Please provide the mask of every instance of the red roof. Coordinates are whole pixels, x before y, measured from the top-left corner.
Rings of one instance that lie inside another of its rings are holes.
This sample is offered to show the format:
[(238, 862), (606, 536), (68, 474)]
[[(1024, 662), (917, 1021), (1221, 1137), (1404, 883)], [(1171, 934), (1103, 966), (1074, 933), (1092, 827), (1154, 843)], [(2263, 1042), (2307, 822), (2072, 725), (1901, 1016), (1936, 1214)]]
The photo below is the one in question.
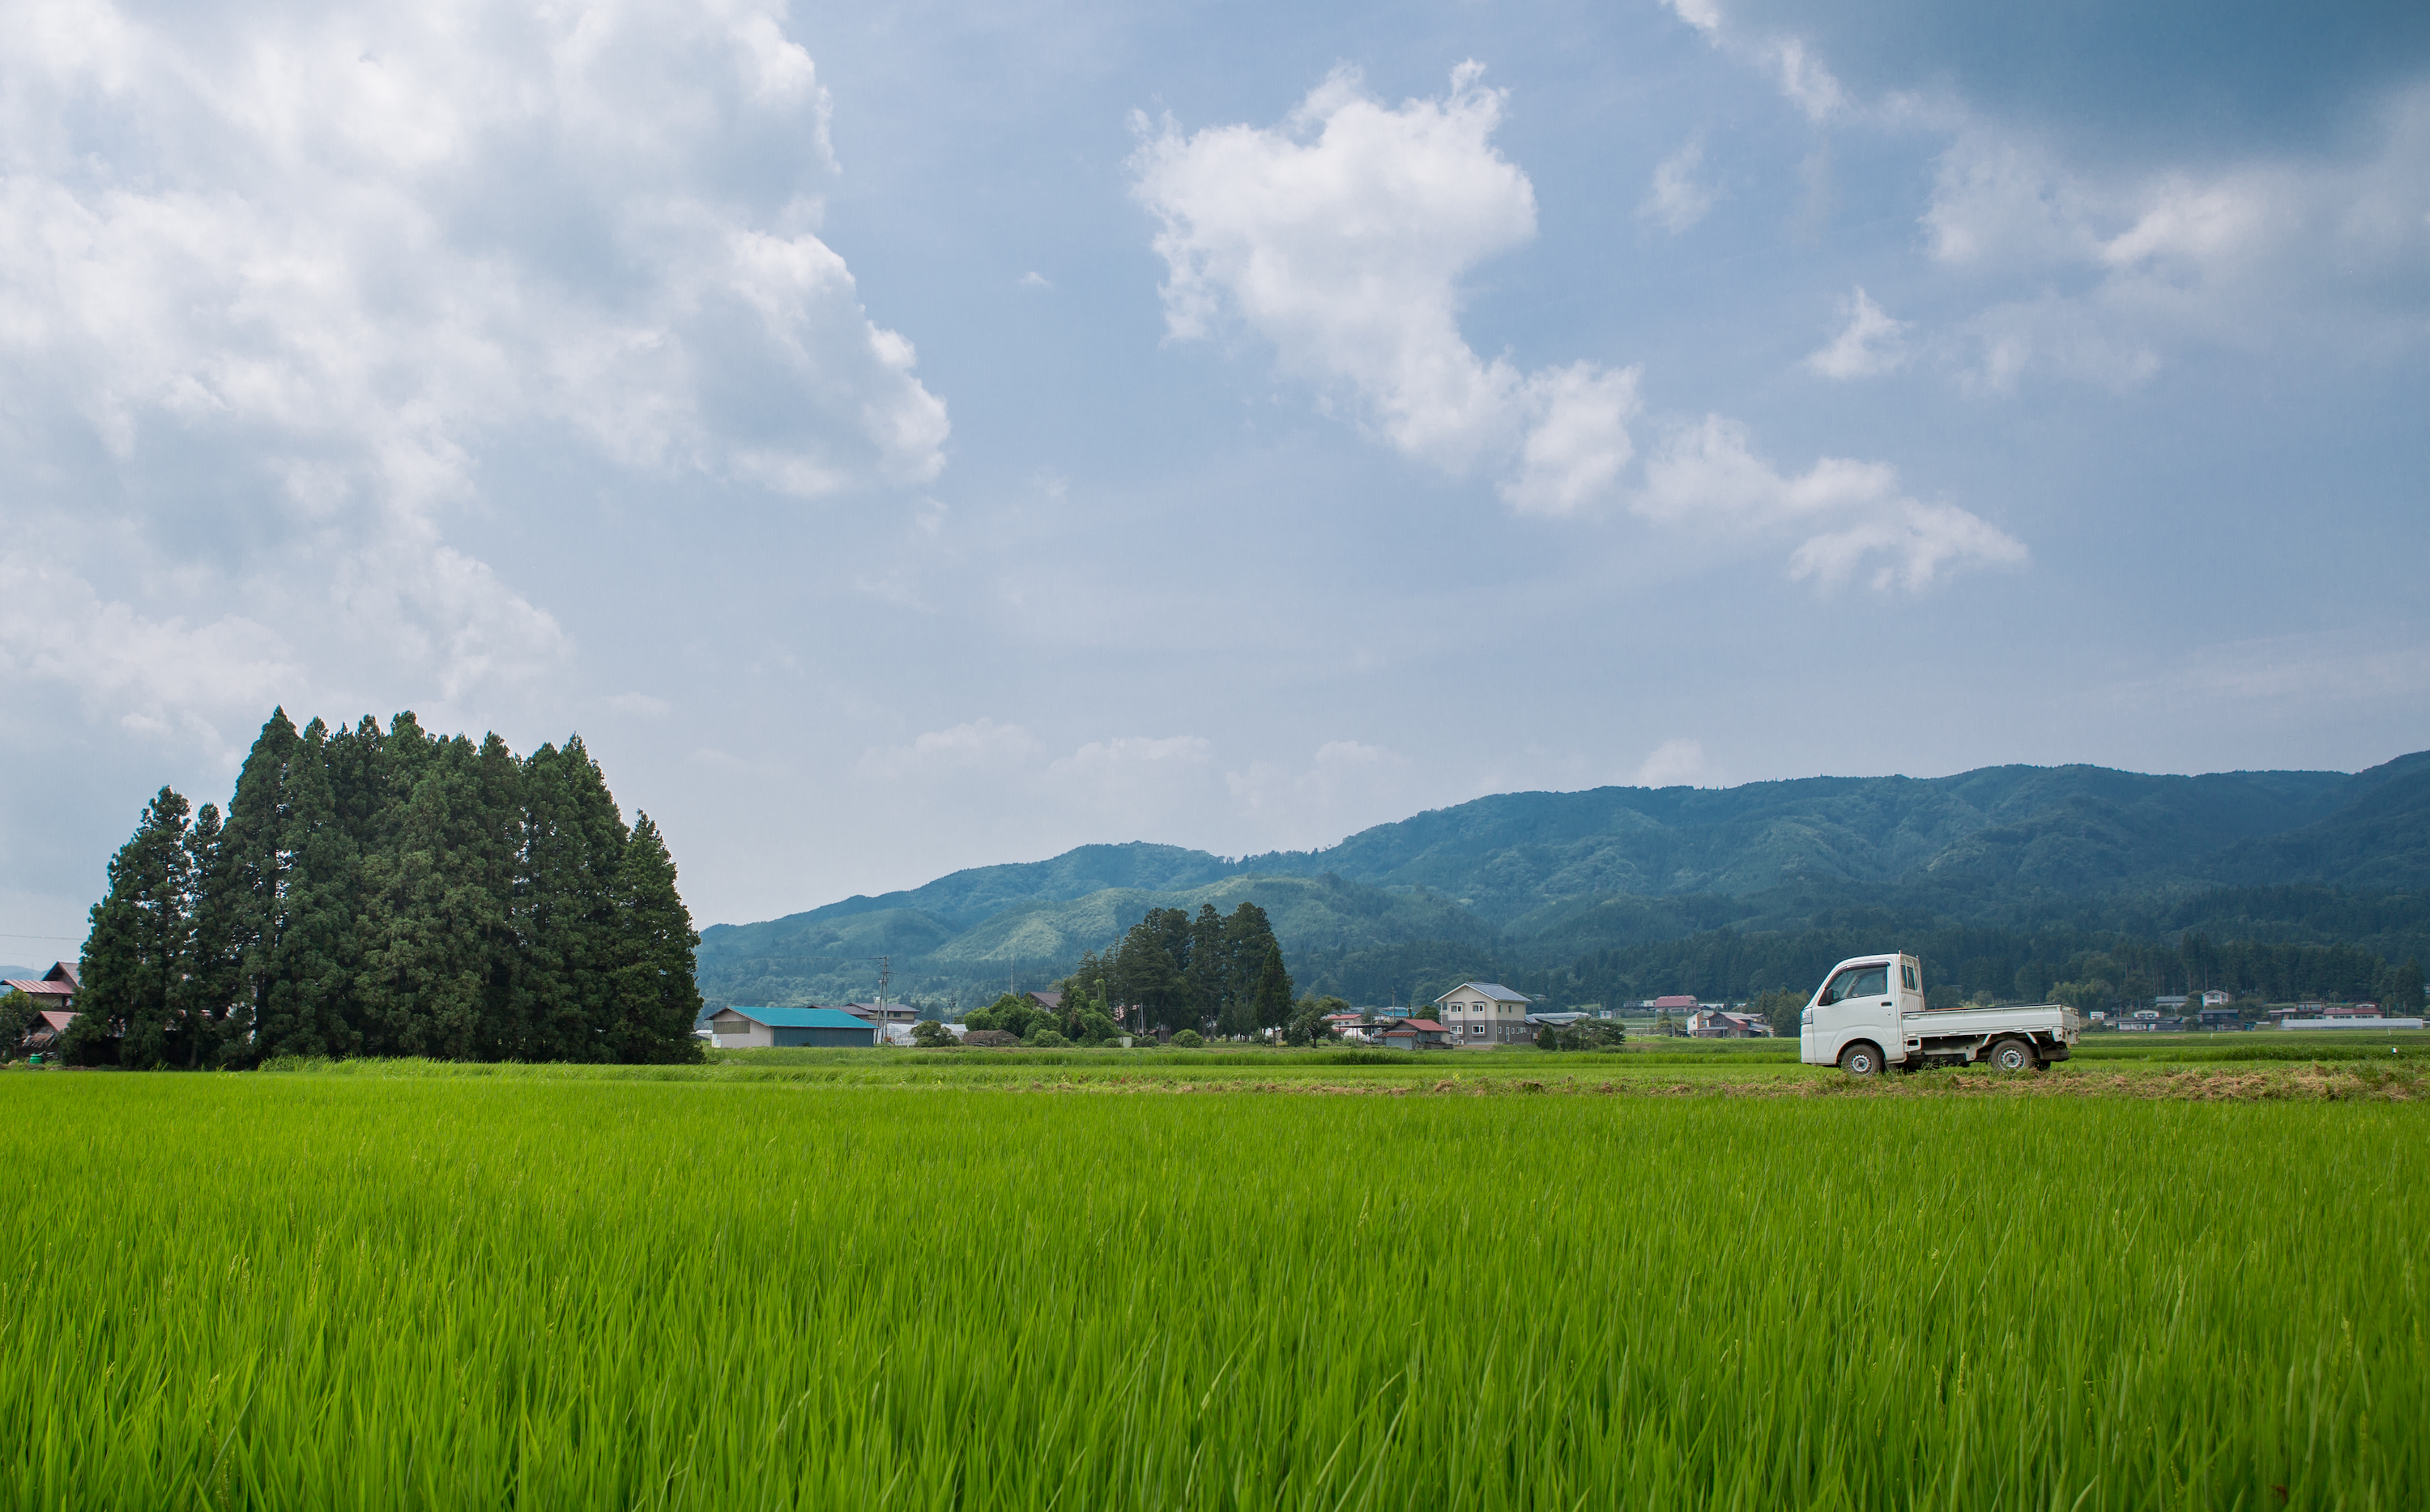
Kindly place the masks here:
[(1677, 1008), (1694, 1008), (1699, 1006), (1699, 1000), (1689, 995), (1671, 995), (1658, 997), (1654, 1000), (1654, 1005), (1657, 1009)]
[(40, 1016), (53, 1030), (63, 1032), (78, 1015), (74, 1013), (51, 1010), (42, 1010)]
[(0, 987), (24, 991), (31, 995), (72, 996), (75, 989), (72, 983), (46, 979), (8, 979), (0, 982)]

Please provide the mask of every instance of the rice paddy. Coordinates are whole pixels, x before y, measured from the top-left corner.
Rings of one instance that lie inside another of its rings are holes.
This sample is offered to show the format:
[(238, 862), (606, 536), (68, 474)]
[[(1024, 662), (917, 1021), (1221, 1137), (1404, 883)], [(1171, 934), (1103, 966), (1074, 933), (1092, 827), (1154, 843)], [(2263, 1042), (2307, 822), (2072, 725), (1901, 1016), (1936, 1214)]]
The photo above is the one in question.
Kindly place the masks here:
[[(0, 1114), (25, 1172), (0, 1230), (0, 1482), (14, 1505), (104, 1507), (2415, 1507), (2430, 1504), (2430, 1345), (2423, 1302), (2430, 1121), (2410, 1069), (2222, 1066), (2216, 1073), (2338, 1082), (2372, 1094), (2213, 1101), (2103, 1094), (2120, 1071), (2075, 1062), (2032, 1083), (2090, 1088), (2083, 1097), (1930, 1095), (2027, 1079), (1932, 1072), (1853, 1094), (1811, 1070), (1744, 1055), (1726, 1084), (1814, 1088), (1815, 1096), (1626, 1096), (1697, 1086), (1698, 1067), (1498, 1053), (1421, 1067), (1308, 1058), (1301, 1081), (1405, 1095), (1260, 1097), (1283, 1062), (1165, 1064), (871, 1054), (612, 1076), (388, 1065), (245, 1075), (0, 1074)], [(1216, 1095), (1030, 1096), (1057, 1084), (1076, 1090), (1216, 1089)]]

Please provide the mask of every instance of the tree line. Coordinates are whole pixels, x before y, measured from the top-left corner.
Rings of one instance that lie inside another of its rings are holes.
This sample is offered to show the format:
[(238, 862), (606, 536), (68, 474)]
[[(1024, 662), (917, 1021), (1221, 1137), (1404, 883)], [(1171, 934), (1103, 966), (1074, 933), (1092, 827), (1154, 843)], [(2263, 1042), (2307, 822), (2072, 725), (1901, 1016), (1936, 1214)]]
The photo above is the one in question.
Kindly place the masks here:
[(677, 890), (674, 863), (646, 813), (628, 825), (579, 737), (518, 758), (494, 732), (482, 740), (425, 735), (410, 712), (332, 731), (317, 718), (299, 732), (282, 707), (273, 713), (244, 761), (225, 815), (163, 787), (108, 868), (108, 895), (92, 908), (75, 1022), (63, 1048), (71, 1058), (147, 1067), (246, 1066), (277, 1056), (391, 1055), (478, 1060), (671, 1062), (697, 1059), (696, 935)]
[(2273, 1001), (2373, 999), (2393, 1010), (2418, 1011), (2423, 1003), (2419, 957), (2393, 958), (2356, 943), (2214, 939), (2199, 928), (2158, 939), (2063, 925), (2026, 930), (1917, 919), (1885, 910), (1853, 909), (1814, 927), (1771, 930), (1726, 927), (1549, 961), (1523, 940), (1485, 947), (1438, 940), (1303, 957), (1302, 969), (1316, 989), (1368, 1002), (1425, 1001), (1467, 977), (1500, 981), (1556, 1006), (1632, 1002), (1676, 992), (1709, 1000), (1746, 1001), (1768, 993), (1805, 999), (1837, 960), (1894, 947), (1922, 956), (1934, 1003), (2066, 1001), (2081, 1008), (2138, 1007), (2158, 995), (2221, 989), (2238, 997)]
[(1288, 1026), (1295, 1010), (1292, 981), (1267, 914), (1259, 906), (1243, 900), (1228, 917), (1205, 904), (1194, 918), (1182, 908), (1152, 909), (1103, 955), (1090, 951), (1060, 985), (1074, 1012), (1083, 1004), (1137, 1030), (1157, 1029), (1245, 1036)]

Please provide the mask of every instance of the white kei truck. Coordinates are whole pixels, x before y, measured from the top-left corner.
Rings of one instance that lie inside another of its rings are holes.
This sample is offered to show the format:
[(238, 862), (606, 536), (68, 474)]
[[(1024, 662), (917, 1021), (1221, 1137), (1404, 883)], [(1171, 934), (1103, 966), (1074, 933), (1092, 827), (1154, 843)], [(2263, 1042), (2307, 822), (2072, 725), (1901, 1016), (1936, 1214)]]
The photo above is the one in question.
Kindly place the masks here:
[(1872, 1075), (1891, 1065), (1910, 1070), (1932, 1064), (1990, 1063), (2003, 1071), (2031, 1071), (2049, 1061), (2068, 1059), (2083, 1027), (2083, 1020), (2072, 1009), (2057, 1005), (1991, 1008), (1929, 1009), (1922, 985), (1922, 962), (1910, 955), (1893, 954), (1855, 957), (1835, 966), (1800, 1017), (1800, 1058), (1805, 1064), (1837, 1065), (1852, 1075)]

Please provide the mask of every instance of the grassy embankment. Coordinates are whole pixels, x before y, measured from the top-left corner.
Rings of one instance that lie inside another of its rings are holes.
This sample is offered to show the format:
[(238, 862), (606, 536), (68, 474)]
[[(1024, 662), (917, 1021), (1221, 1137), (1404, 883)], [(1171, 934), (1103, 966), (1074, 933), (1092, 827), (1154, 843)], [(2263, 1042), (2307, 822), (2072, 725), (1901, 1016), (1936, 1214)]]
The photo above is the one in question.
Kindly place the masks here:
[(1794, 1040), (1642, 1039), (1613, 1052), (1552, 1054), (1525, 1048), (1414, 1054), (1360, 1048), (1156, 1050), (795, 1049), (712, 1052), (706, 1066), (674, 1068), (481, 1066), (396, 1062), (296, 1063), (287, 1069), (371, 1077), (581, 1078), (791, 1083), (799, 1086), (1130, 1091), (1239, 1090), (1411, 1093), (1526, 1090), (1728, 1095), (1927, 1095), (1939, 1093), (2061, 1094), (2113, 1090), (2172, 1096), (2430, 1096), (2430, 1033), (2341, 1031), (2312, 1035), (2089, 1036), (2072, 1061), (2026, 1076), (2002, 1075), (1983, 1067), (1889, 1076), (1856, 1084), (1834, 1068), (1799, 1065)]
[(1036, 1098), (706, 1080), (617, 1083), (559, 1074), (424, 1075), (0, 1076), (0, 1117), (16, 1148), (42, 1155), (1, 1223), (1, 1481), (16, 1504), (91, 1506), (1267, 1506), (2415, 1507), (2430, 1502), (2422, 1107), (2386, 1105), (2170, 1103), (2133, 1099)]

